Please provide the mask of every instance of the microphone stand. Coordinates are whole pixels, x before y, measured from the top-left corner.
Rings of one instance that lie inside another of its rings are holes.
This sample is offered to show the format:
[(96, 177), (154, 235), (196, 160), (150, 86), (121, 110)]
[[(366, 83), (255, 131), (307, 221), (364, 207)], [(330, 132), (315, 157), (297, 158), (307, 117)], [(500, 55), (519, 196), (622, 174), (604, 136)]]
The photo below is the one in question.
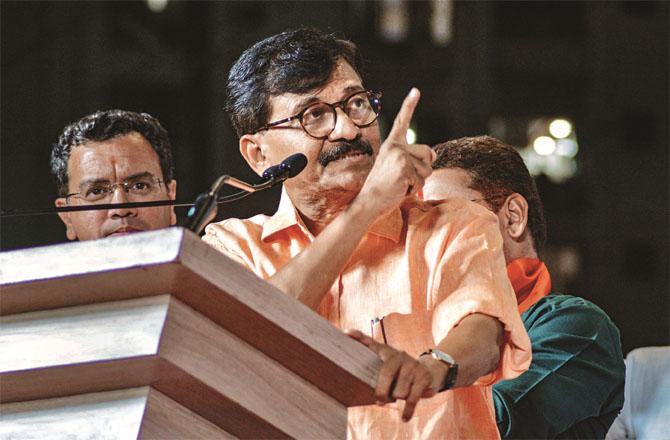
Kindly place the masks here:
[(217, 209), (216, 197), (221, 187), (225, 184), (238, 188), (247, 193), (253, 193), (257, 191), (263, 190), (287, 179), (295, 176), (303, 170), (307, 164), (307, 159), (305, 155), (298, 153), (290, 156), (283, 160), (279, 165), (275, 165), (270, 167), (264, 171), (263, 176), (266, 181), (257, 185), (251, 185), (228, 175), (225, 175), (217, 179), (208, 193), (202, 194), (197, 198), (195, 204), (188, 212), (187, 217), (186, 227), (195, 233), (199, 235), (203, 228), (216, 217)]
[(187, 218), (185, 227), (197, 234), (201, 233), (203, 228), (216, 217), (218, 204), (220, 203), (217, 197), (218, 193), (224, 185), (233, 186), (243, 191), (232, 196), (240, 195), (240, 198), (255, 192), (266, 189), (285, 179), (276, 179), (273, 177), (266, 181), (256, 185), (251, 185), (247, 183), (228, 175), (225, 175), (218, 178), (214, 183), (208, 193), (204, 193), (199, 195), (187, 214)]

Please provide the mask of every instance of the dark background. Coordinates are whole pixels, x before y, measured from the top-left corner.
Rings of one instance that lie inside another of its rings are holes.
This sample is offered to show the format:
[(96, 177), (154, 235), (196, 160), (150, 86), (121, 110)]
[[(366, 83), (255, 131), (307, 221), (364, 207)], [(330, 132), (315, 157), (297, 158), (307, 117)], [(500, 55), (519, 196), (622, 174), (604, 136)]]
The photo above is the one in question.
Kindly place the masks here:
[[(48, 164), (51, 145), (66, 124), (99, 109), (118, 108), (148, 112), (158, 117), (169, 131), (175, 148), (179, 199), (192, 199), (223, 172), (254, 181), (254, 176), (238, 155), (236, 138), (223, 111), (225, 78), (231, 65), (244, 49), (266, 36), (293, 27), (310, 24), (356, 41), (367, 61), (367, 86), (385, 91), (382, 124), (388, 126), (410, 86), (420, 87), (423, 97), (413, 121), (421, 143), (434, 144), (451, 138), (489, 133), (493, 116), (515, 123), (541, 116), (564, 115), (574, 122), (579, 140), (578, 175), (559, 185), (542, 176), (537, 180), (547, 213), (550, 240), (545, 254), (557, 289), (588, 298), (605, 309), (621, 329), (625, 353), (636, 347), (669, 344), (668, 237), (668, 83), (668, 2), (455, 2), (453, 10), (453, 39), (445, 48), (432, 43), (429, 27), (431, 2), (407, 2), (408, 34), (401, 42), (390, 43), (381, 36), (380, 16), (383, 2), (169, 2), (164, 12), (152, 13), (144, 1), (102, 2), (35, 2), (2, 0), (1, 5), (1, 209), (51, 207), (56, 194)], [(1, 219), (1, 250), (64, 242), (64, 228), (55, 215)], [(272, 213), (278, 201), (278, 191), (274, 190), (222, 208), (220, 217), (245, 217), (260, 212)], [(519, 145), (526, 141), (512, 129), (505, 140)]]

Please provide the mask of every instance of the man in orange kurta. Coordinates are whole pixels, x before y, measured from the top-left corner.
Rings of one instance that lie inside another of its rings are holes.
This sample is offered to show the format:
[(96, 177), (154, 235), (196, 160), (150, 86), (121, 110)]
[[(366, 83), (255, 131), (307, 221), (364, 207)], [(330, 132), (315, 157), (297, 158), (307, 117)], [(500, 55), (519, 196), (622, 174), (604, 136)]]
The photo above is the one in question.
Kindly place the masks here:
[(360, 56), (353, 44), (313, 29), (298, 29), (273, 36), (246, 50), (229, 74), (227, 109), (240, 137), (240, 152), (257, 173), (297, 152), (307, 155), (308, 165), (300, 175), (286, 182), (278, 211), (272, 216), (259, 215), (246, 220), (232, 219), (208, 226), (204, 240), (314, 310), (377, 353), (383, 361), (376, 390), (378, 404), (349, 410), (349, 437), (354, 438), (497, 438), (490, 385), (499, 379), (517, 377), (530, 363), (530, 344), (516, 310), (516, 301), (507, 278), (496, 217), (480, 206), (459, 201), (435, 205), (423, 202), (413, 196), (430, 172), (434, 154), (426, 145), (407, 145), (405, 136), (420, 93), (414, 89), (406, 98), (387, 139), (382, 144), (376, 119), (381, 108), (381, 94), (364, 89), (360, 75)]

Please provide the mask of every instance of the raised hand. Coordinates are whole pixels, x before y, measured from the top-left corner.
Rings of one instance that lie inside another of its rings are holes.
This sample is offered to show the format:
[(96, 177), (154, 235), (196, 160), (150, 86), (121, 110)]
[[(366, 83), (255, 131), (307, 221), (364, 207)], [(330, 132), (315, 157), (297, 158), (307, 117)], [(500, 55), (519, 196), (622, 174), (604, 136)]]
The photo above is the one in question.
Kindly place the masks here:
[(412, 417), (417, 404), (420, 399), (434, 396), (436, 393), (432, 386), (434, 379), (428, 368), (423, 364), (403, 351), (399, 351), (388, 345), (379, 343), (357, 330), (349, 330), (347, 334), (365, 345), (377, 354), (383, 362), (378, 378), (375, 392), (377, 403), (381, 405), (398, 399), (405, 400), (405, 404), (402, 415), (403, 421), (407, 421)]
[(409, 194), (417, 192), (423, 185), (424, 181), (432, 172), (431, 166), (436, 155), (429, 146), (421, 144), (407, 144), (406, 137), (412, 116), (420, 98), (419, 89), (413, 88), (405, 99), (396, 117), (388, 137), (382, 144), (374, 165), (366, 181), (357, 198), (362, 198), (367, 206), (377, 210), (380, 214), (395, 207)]

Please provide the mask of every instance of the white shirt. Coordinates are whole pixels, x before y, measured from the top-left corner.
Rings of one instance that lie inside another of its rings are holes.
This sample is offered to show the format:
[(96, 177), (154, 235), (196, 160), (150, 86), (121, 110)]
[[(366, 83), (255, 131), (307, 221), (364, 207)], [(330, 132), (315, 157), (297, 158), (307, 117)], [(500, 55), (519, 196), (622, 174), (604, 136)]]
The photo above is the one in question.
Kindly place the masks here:
[(626, 365), (625, 402), (621, 412), (614, 422), (606, 436), (606, 440), (631, 439), (651, 439), (655, 440), (670, 439), (670, 345), (661, 347), (645, 347), (636, 349), (630, 352), (625, 361)]

